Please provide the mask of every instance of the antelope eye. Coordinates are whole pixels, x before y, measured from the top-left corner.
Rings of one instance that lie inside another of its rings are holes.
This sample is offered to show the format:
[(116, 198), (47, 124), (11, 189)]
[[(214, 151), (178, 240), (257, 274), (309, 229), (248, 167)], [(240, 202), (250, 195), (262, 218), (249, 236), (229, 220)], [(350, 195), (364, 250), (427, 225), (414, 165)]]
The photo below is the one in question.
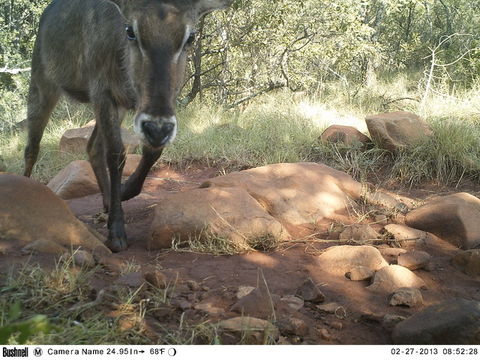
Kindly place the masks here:
[(127, 36), (128, 40), (135, 40), (136, 38), (136, 36), (132, 26), (128, 25), (125, 28), (125, 29)]
[(191, 32), (187, 40), (186, 44), (190, 45), (195, 41), (196, 37), (196, 33), (195, 32)]

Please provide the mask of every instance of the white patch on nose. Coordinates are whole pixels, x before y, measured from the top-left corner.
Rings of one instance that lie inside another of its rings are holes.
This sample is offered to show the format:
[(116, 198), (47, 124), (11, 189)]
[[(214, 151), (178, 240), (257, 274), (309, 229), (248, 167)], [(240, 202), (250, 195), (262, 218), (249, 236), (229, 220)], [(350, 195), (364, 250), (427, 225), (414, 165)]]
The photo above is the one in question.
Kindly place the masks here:
[(135, 119), (134, 124), (134, 131), (140, 138), (144, 142), (148, 141), (147, 140), (144, 133), (143, 134), (143, 129), (142, 124), (148, 121), (157, 123), (158, 126), (162, 126), (169, 123), (175, 125), (165, 145), (170, 145), (175, 140), (177, 133), (177, 121), (176, 116), (172, 116), (167, 118), (161, 117), (154, 117), (148, 114), (144, 113), (140, 113)]
[(187, 41), (190, 36), (191, 27), (188, 25), (186, 25), (186, 27), (184, 35), (180, 49), (173, 55), (172, 62), (175, 64), (177, 64), (180, 57), (183, 51), (185, 45)]
[(134, 124), (134, 132), (140, 137), (142, 141), (145, 140), (145, 137), (143, 133), (142, 126), (143, 122), (148, 121), (152, 121), (152, 116), (149, 115), (144, 113), (140, 113), (135, 119)]
[(174, 128), (170, 137), (167, 143), (167, 145), (171, 144), (175, 140), (177, 133), (177, 120), (175, 116), (171, 116), (167, 121), (173, 124), (174, 124)]

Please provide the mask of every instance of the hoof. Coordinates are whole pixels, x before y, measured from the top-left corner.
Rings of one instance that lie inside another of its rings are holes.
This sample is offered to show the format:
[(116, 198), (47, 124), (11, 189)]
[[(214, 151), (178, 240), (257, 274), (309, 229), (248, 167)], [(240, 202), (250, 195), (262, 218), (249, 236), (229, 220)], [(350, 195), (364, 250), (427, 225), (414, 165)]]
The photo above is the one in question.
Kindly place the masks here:
[(116, 252), (120, 252), (127, 249), (127, 243), (125, 238), (117, 238), (115, 239), (108, 239), (108, 240), (105, 245), (113, 252), (116, 253)]

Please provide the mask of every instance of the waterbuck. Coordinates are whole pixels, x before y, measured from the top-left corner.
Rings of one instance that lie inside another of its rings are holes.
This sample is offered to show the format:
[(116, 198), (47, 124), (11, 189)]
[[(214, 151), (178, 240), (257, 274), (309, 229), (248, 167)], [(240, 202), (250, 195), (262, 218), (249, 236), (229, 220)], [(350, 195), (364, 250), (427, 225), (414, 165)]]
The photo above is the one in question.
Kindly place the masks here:
[[(160, 156), (164, 147), (173, 142), (177, 133), (177, 120), (175, 114), (175, 99), (185, 71), (186, 53), (195, 38), (195, 26), (199, 19), (208, 12), (227, 7), (233, 0), (54, 0), (43, 12), (33, 53), (31, 78), (28, 101), (28, 141), (25, 151), (25, 176), (30, 176), (38, 155), (40, 142), (46, 125), (53, 109), (62, 93), (82, 102), (92, 104), (97, 122), (87, 146), (88, 155), (102, 193), (104, 209), (109, 212), (108, 226), (109, 232), (107, 244), (112, 251), (121, 251), (127, 247), (123, 213), (121, 202), (139, 194), (149, 170)], [(127, 109), (135, 109), (134, 128), (143, 141), (143, 155), (138, 167), (124, 185), (120, 184), (125, 157), (120, 128), (123, 117)]]

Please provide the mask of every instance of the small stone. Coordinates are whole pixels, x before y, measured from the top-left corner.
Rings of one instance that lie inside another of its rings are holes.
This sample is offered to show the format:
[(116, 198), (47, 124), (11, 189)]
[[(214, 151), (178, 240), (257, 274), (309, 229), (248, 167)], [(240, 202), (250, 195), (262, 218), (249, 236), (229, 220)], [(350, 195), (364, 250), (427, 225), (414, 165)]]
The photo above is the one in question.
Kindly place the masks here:
[(323, 311), (327, 313), (334, 314), (338, 317), (341, 318), (345, 318), (347, 313), (345, 307), (340, 304), (335, 302), (319, 305), (317, 305), (317, 309), (321, 311)]
[(292, 344), (288, 339), (288, 338), (281, 336), (280, 335), (278, 342), (277, 340), (277, 345), (292, 345)]
[(305, 321), (294, 317), (282, 317), (277, 323), (277, 325), (282, 334), (290, 335), (305, 336), (309, 333), (309, 328)]
[(390, 306), (404, 306), (413, 307), (418, 306), (423, 304), (423, 298), (421, 293), (419, 289), (413, 288), (399, 288), (394, 292), (390, 301)]
[(67, 249), (63, 246), (53, 241), (49, 240), (37, 240), (22, 248), (21, 252), (27, 254), (38, 252), (43, 253), (58, 255), (62, 255), (67, 253)]
[(194, 308), (196, 310), (200, 310), (206, 313), (213, 315), (220, 315), (225, 313), (225, 309), (222, 308), (217, 306), (215, 302), (211, 299), (206, 299), (201, 302), (195, 305)]
[(246, 296), (251, 293), (251, 292), (255, 290), (255, 287), (249, 286), (239, 286), (238, 290), (236, 294), (237, 299), (240, 299)]
[(93, 170), (89, 162), (84, 160), (77, 160), (70, 163), (53, 178), (47, 185), (56, 195), (65, 200), (82, 197), (89, 195), (98, 193), (100, 190)]
[(102, 257), (97, 257), (96, 260), (99, 265), (100, 265), (108, 272), (112, 275), (121, 273), (122, 271), (122, 261), (116, 258), (114, 258), (110, 256), (104, 256)]
[(355, 267), (354, 267), (348, 272), (345, 275), (347, 278), (353, 281), (360, 281), (367, 280), (373, 277), (375, 273), (374, 271), (366, 267), (362, 266), (357, 266)]
[(384, 214), (380, 214), (375, 216), (375, 223), (382, 225), (387, 225), (388, 223), (388, 217)]
[(339, 321), (335, 321), (328, 324), (328, 325), (334, 329), (340, 331), (343, 329), (343, 323)]
[(328, 330), (324, 328), (323, 328), (319, 330), (319, 331), (321, 338), (327, 341), (331, 341), (332, 339), (332, 337)]
[(185, 311), (189, 309), (192, 309), (193, 306), (191, 302), (187, 301), (186, 299), (180, 298), (176, 298), (171, 301), (171, 305), (183, 311)]
[(382, 256), (378, 249), (372, 246), (354, 246), (344, 245), (342, 246), (333, 246), (329, 248), (318, 257), (319, 266), (322, 270), (331, 274), (343, 276), (355, 266), (363, 266), (375, 271), (389, 265)]
[(95, 262), (94, 258), (92, 254), (84, 250), (78, 250), (73, 253), (73, 261), (74, 265), (81, 267), (88, 268), (92, 268), (95, 266)]
[(236, 317), (226, 320), (224, 320), (218, 323), (218, 327), (223, 344), (237, 344), (241, 341), (247, 344), (265, 344), (277, 340), (279, 336), (279, 332), (278, 328), (268, 321), (251, 317)]
[(188, 280), (187, 283), (188, 288), (192, 291), (200, 291), (201, 289), (201, 287), (196, 281), (192, 280)]
[(145, 280), (143, 276), (140, 272), (132, 272), (134, 273), (129, 273), (121, 276), (117, 281), (118, 284), (136, 288), (141, 286), (144, 282)]
[(470, 276), (474, 277), (480, 277), (480, 249), (473, 249), (475, 250), (460, 251), (454, 256), (453, 260), (454, 264), (455, 264), (461, 268), (463, 272)]
[(398, 256), (403, 253), (407, 252), (407, 250), (400, 248), (383, 247), (379, 247), (378, 250), (379, 250), (381, 254), (389, 264), (396, 264), (397, 262)]
[(136, 326), (142, 323), (142, 319), (140, 316), (136, 315), (125, 315), (127, 316), (122, 316), (118, 321), (119, 330), (122, 332), (127, 331), (132, 329)]
[(340, 239), (343, 240), (368, 241), (371, 240), (381, 239), (381, 235), (376, 231), (369, 225), (361, 224), (354, 224), (347, 227), (340, 235)]
[(385, 230), (393, 236), (395, 240), (403, 245), (407, 245), (411, 243), (415, 244), (416, 241), (425, 241), (427, 238), (427, 234), (425, 231), (419, 230), (400, 224), (390, 224), (385, 226)]
[(398, 265), (390, 265), (376, 272), (372, 284), (367, 289), (378, 292), (392, 293), (399, 288), (409, 287), (418, 288), (425, 288), (426, 286), (425, 282), (411, 271), (408, 269)]
[(150, 284), (157, 288), (161, 289), (165, 289), (167, 285), (167, 279), (165, 275), (160, 271), (158, 270), (153, 270), (155, 271), (146, 272), (144, 275), (145, 280)]
[(425, 268), (429, 263), (431, 258), (430, 254), (423, 251), (409, 251), (399, 255), (398, 260), (397, 258), (398, 265), (405, 267), (413, 271), (418, 269)]
[(391, 332), (397, 324), (406, 319), (406, 317), (398, 315), (387, 314), (383, 317), (382, 324), (382, 325), (386, 330)]
[(297, 291), (297, 295), (305, 301), (307, 301), (315, 303), (319, 303), (324, 301), (325, 300), (325, 296), (313, 281), (311, 278), (308, 278)]
[(261, 286), (240, 299), (231, 307), (231, 311), (233, 311), (241, 314), (258, 318), (262, 318), (267, 319), (271, 318), (274, 313), (274, 307), (273, 300), (266, 286)]
[(304, 304), (304, 300), (296, 296), (290, 295), (288, 295), (281, 298), (280, 301), (287, 304), (288, 307), (296, 311), (297, 311), (303, 308)]
[(321, 141), (336, 144), (341, 143), (347, 146), (359, 146), (364, 149), (373, 143), (372, 142), (369, 137), (360, 132), (359, 130), (354, 127), (350, 126), (336, 125), (331, 125), (323, 132), (320, 138)]

